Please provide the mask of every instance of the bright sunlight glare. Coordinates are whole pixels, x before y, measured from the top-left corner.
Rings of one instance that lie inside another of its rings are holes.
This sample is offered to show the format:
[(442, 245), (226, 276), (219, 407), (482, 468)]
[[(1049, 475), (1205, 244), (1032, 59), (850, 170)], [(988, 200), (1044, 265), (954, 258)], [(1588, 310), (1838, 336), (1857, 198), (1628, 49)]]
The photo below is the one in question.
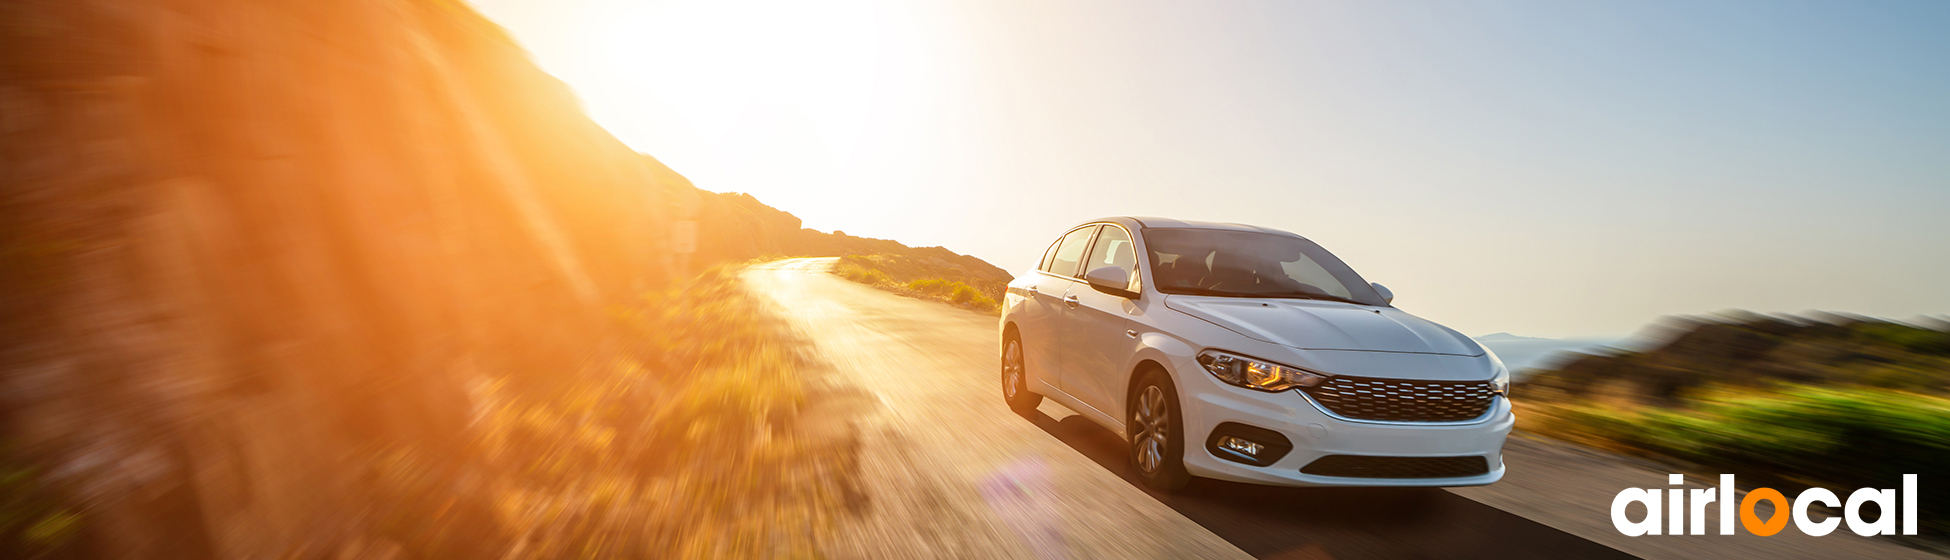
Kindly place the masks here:
[(811, 3), (774, 0), (726, 2), (656, 2), (598, 1), (577, 5), (568, 27), (577, 30), (559, 49), (535, 48), (540, 64), (573, 85), (591, 114), (621, 140), (666, 162), (709, 190), (751, 192), (775, 207), (788, 208), (815, 228), (831, 229), (849, 225), (821, 218), (872, 215), (913, 202), (896, 186), (924, 181), (941, 163), (926, 161), (944, 150), (926, 144), (947, 137), (950, 59), (939, 16), (907, 3), (858, 0)]

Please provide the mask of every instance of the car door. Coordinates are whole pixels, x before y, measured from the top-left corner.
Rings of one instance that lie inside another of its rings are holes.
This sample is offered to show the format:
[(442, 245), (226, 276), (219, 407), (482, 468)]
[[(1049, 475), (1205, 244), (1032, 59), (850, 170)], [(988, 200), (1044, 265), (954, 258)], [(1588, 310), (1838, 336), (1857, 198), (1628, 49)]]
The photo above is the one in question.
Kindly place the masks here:
[[(1059, 338), (1063, 346), (1059, 360), (1062, 364), (1061, 387), (1072, 396), (1112, 418), (1122, 419), (1123, 393), (1128, 374), (1123, 367), (1136, 349), (1137, 341), (1131, 334), (1136, 324), (1131, 315), (1136, 303), (1122, 296), (1101, 292), (1083, 281), (1071, 287), (1065, 299), (1064, 320), (1058, 322), (1062, 333)], [(1132, 281), (1128, 289), (1136, 291), (1140, 285), (1134, 244), (1128, 231), (1118, 225), (1104, 225), (1079, 271), (1088, 271), (1103, 267), (1121, 267)]]
[(1066, 308), (1063, 301), (1071, 287), (1079, 282), (1074, 278), (1093, 236), (1100, 226), (1094, 224), (1074, 229), (1059, 239), (1047, 253), (1031, 283), (1023, 287), (1031, 293), (1025, 306), (1024, 318), (1017, 324), (1023, 338), (1025, 365), (1033, 376), (1047, 381), (1060, 388), (1060, 373), (1062, 369), (1057, 349), (1063, 346), (1062, 338), (1064, 334), (1059, 326)]

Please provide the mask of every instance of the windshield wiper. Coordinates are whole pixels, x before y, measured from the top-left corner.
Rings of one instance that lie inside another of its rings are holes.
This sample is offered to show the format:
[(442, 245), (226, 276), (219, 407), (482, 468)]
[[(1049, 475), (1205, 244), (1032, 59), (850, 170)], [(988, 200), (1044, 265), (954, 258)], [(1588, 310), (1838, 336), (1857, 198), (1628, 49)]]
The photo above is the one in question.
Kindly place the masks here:
[(1255, 297), (1255, 294), (1249, 294), (1204, 288), (1188, 287), (1170, 287), (1165, 293), (1180, 295), (1192, 295), (1226, 297)]
[(1301, 292), (1291, 292), (1287, 293), (1283, 293), (1261, 294), (1260, 297), (1291, 299), (1300, 299), (1334, 301), (1362, 305), (1369, 305), (1369, 304), (1351, 299), (1332, 295)]
[(1281, 291), (1281, 293), (1260, 293), (1260, 295), (1254, 295), (1254, 297), (1269, 297), (1269, 299), (1305, 299), (1328, 300), (1338, 300), (1338, 302), (1351, 302), (1351, 304), (1368, 304), (1359, 300), (1345, 299), (1336, 295), (1324, 295), (1324, 293), (1310, 293), (1310, 291)]
[(1345, 302), (1360, 305), (1369, 305), (1367, 303), (1331, 295), (1306, 292), (1284, 292), (1248, 293), (1188, 287), (1172, 287), (1167, 293), (1182, 295), (1192, 295), (1226, 297), (1253, 298), (1302, 299)]

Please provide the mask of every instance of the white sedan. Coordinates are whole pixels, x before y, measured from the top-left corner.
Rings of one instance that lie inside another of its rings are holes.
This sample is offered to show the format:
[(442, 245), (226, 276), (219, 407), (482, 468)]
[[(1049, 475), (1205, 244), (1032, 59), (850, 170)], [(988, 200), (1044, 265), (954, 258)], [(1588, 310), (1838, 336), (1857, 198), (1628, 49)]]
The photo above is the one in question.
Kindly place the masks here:
[(1052, 242), (1037, 268), (1010, 282), (1000, 322), (1003, 394), (1011, 407), (1026, 414), (1047, 397), (1128, 438), (1131, 461), (1147, 484), (1164, 490), (1182, 487), (1192, 476), (1286, 486), (1471, 486), (1491, 484), (1504, 476), (1501, 448), (1514, 422), (1509, 396), (1509, 371), (1493, 353), (1460, 333), (1394, 308), (1388, 289), (1365, 281), (1334, 255), (1298, 234), (1250, 226), (1120, 216), (1079, 225)]

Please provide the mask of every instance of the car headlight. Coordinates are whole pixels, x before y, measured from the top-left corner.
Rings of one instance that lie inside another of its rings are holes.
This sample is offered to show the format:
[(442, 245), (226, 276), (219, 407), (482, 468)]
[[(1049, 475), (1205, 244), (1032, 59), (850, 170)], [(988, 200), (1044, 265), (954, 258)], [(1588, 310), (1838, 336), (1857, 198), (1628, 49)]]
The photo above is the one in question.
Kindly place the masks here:
[(1511, 373), (1507, 367), (1494, 352), (1484, 347), (1486, 354), (1490, 359), (1494, 372), (1491, 382), (1496, 393), (1508, 399), (1511, 393)]
[(1330, 379), (1329, 375), (1300, 368), (1272, 363), (1257, 359), (1215, 350), (1207, 350), (1197, 355), (1197, 362), (1210, 373), (1222, 381), (1237, 386), (1269, 392), (1280, 392), (1296, 387), (1315, 387)]

